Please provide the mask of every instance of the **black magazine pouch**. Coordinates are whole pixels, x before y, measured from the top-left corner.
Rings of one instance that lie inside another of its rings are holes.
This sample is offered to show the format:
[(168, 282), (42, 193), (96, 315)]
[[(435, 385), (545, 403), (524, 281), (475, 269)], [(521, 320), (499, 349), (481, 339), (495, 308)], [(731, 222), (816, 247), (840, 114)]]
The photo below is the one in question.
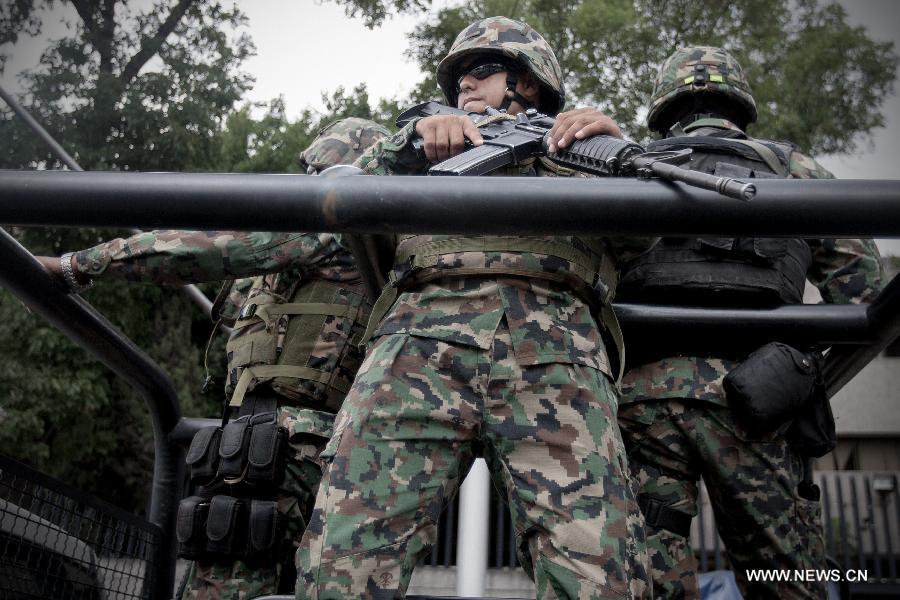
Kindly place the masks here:
[(278, 485), (284, 477), (287, 439), (287, 431), (277, 423), (275, 413), (271, 412), (252, 416), (251, 421), (251, 429), (249, 441), (248, 462), (246, 481), (260, 485)]
[(284, 535), (284, 516), (279, 512), (276, 501), (252, 500), (250, 505), (249, 528), (250, 549), (249, 554), (254, 560), (265, 560), (274, 557), (280, 548)]
[(246, 555), (246, 504), (244, 500), (230, 496), (218, 495), (212, 498), (209, 505), (209, 513), (206, 526), (207, 544), (207, 550), (211, 553), (236, 558), (240, 558)]
[(244, 416), (224, 426), (219, 447), (219, 461), (218, 474), (224, 478), (227, 483), (235, 483), (243, 477), (245, 468), (249, 441), (249, 416)]
[(818, 364), (816, 358), (783, 343), (773, 342), (763, 346), (752, 353), (725, 377), (723, 384), (730, 407), (738, 424), (748, 433), (755, 436), (764, 436), (777, 430), (796, 417), (809, 402), (820, 379)]
[(202, 484), (210, 482), (217, 475), (219, 459), (219, 447), (222, 431), (220, 427), (212, 426), (201, 429), (194, 435), (185, 460), (190, 470), (190, 478), (192, 482)]
[(176, 522), (176, 536), (178, 543), (178, 557), (195, 560), (201, 558), (206, 555), (207, 540), (206, 533), (206, 524), (210, 505), (208, 500), (197, 496), (192, 496), (182, 500), (179, 504)]

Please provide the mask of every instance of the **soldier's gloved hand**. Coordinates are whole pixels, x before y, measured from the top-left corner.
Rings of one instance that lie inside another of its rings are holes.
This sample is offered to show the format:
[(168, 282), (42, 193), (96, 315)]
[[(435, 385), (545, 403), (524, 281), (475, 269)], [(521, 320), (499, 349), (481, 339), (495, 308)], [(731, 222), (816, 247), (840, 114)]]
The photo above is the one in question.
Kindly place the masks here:
[(440, 162), (459, 154), (465, 150), (465, 139), (469, 140), (473, 145), (478, 146), (483, 143), (483, 139), (478, 129), (468, 117), (457, 115), (435, 115), (424, 118), (417, 122), (415, 130), (422, 139), (427, 160), (434, 163)]
[(548, 147), (550, 152), (554, 152), (559, 148), (565, 148), (575, 141), (598, 135), (608, 135), (622, 139), (623, 135), (621, 130), (614, 120), (595, 108), (582, 108), (561, 113), (556, 117), (554, 125), (549, 134)]

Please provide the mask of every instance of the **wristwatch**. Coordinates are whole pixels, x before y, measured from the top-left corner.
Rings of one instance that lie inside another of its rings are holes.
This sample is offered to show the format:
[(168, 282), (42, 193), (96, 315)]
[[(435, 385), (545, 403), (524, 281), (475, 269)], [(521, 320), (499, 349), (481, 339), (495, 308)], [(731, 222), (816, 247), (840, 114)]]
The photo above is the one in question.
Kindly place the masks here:
[(79, 293), (88, 289), (93, 285), (93, 281), (89, 278), (86, 284), (79, 283), (72, 268), (72, 257), (74, 253), (71, 252), (63, 254), (60, 258), (60, 267), (64, 280), (69, 288), (74, 293)]

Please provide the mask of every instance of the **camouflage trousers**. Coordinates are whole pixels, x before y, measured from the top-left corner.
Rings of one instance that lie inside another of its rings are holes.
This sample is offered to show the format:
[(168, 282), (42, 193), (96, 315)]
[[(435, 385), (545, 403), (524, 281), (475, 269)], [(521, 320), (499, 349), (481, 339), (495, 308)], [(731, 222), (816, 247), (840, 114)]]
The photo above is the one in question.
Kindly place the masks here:
[[(718, 529), (742, 592), (746, 598), (825, 598), (825, 584), (799, 581), (760, 583), (747, 581), (746, 571), (750, 569), (826, 569), (821, 512), (818, 502), (805, 499), (797, 493), (803, 474), (802, 458), (793, 452), (781, 436), (773, 434), (764, 438), (752, 438), (735, 423), (729, 408), (704, 401), (666, 399), (625, 404), (619, 409), (619, 422), (640, 492), (659, 499), (670, 508), (695, 517), (701, 476), (706, 484)], [(647, 524), (647, 541), (652, 567), (654, 595), (659, 598), (699, 598), (696, 560), (688, 538)]]
[(249, 563), (241, 560), (231, 561), (195, 561), (192, 565), (182, 598), (194, 600), (242, 600), (278, 593), (292, 593), (295, 577), (292, 560), (309, 520), (322, 472), (318, 462), (318, 457), (331, 434), (334, 416), (328, 413), (291, 407), (282, 407), (278, 409), (278, 422), (289, 431), (289, 453), (285, 479), (277, 496), (278, 509), (286, 518), (285, 541), (283, 551), (272, 561)]
[(514, 515), (520, 553), (526, 556), (540, 598), (631, 598), (648, 596), (648, 566), (639, 511), (627, 472), (627, 460), (615, 420), (616, 398), (609, 380), (600, 371), (580, 365), (559, 363), (520, 367), (514, 356), (505, 320), (496, 332), (491, 349), (483, 350), (405, 334), (384, 335), (375, 341), (335, 422), (335, 432), (323, 457), (327, 464), (311, 522), (298, 552), (297, 598), (380, 599), (404, 596), (414, 567), (435, 543), (437, 520), (478, 455), (484, 455), (495, 481), (502, 481)]

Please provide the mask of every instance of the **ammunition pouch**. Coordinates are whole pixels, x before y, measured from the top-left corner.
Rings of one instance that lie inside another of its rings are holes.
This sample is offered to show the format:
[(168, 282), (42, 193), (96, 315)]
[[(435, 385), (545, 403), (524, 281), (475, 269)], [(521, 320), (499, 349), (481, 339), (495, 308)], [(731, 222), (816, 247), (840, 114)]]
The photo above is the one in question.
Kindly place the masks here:
[(253, 415), (245, 415), (221, 427), (209, 427), (202, 429), (194, 436), (186, 458), (192, 483), (210, 487), (217, 478), (226, 484), (233, 486), (240, 484), (262, 488), (271, 488), (283, 481), (287, 451), (287, 431), (277, 423), (274, 411)]
[(281, 546), (284, 534), (284, 517), (278, 510), (276, 501), (239, 498), (217, 494), (210, 499), (194, 496), (182, 500), (179, 506), (176, 527), (176, 535), (179, 545), (178, 556), (192, 560), (203, 559), (239, 559), (249, 561), (267, 561), (273, 558)]
[(820, 457), (832, 451), (836, 447), (837, 441), (835, 423), (829, 400), (820, 385), (815, 391), (809, 407), (800, 415), (796, 418), (787, 431), (786, 438), (792, 449), (800, 455), (808, 457)]
[(751, 436), (766, 436), (784, 428), (808, 407), (817, 390), (822, 388), (822, 378), (817, 358), (813, 353), (806, 354), (783, 343), (773, 342), (763, 346), (752, 353), (725, 377), (723, 385), (729, 405), (738, 424)]
[(648, 526), (666, 530), (686, 538), (690, 536), (690, 528), (693, 517), (692, 515), (672, 508), (667, 505), (665, 500), (650, 494), (640, 493), (637, 498), (639, 507), (644, 517), (645, 523)]

